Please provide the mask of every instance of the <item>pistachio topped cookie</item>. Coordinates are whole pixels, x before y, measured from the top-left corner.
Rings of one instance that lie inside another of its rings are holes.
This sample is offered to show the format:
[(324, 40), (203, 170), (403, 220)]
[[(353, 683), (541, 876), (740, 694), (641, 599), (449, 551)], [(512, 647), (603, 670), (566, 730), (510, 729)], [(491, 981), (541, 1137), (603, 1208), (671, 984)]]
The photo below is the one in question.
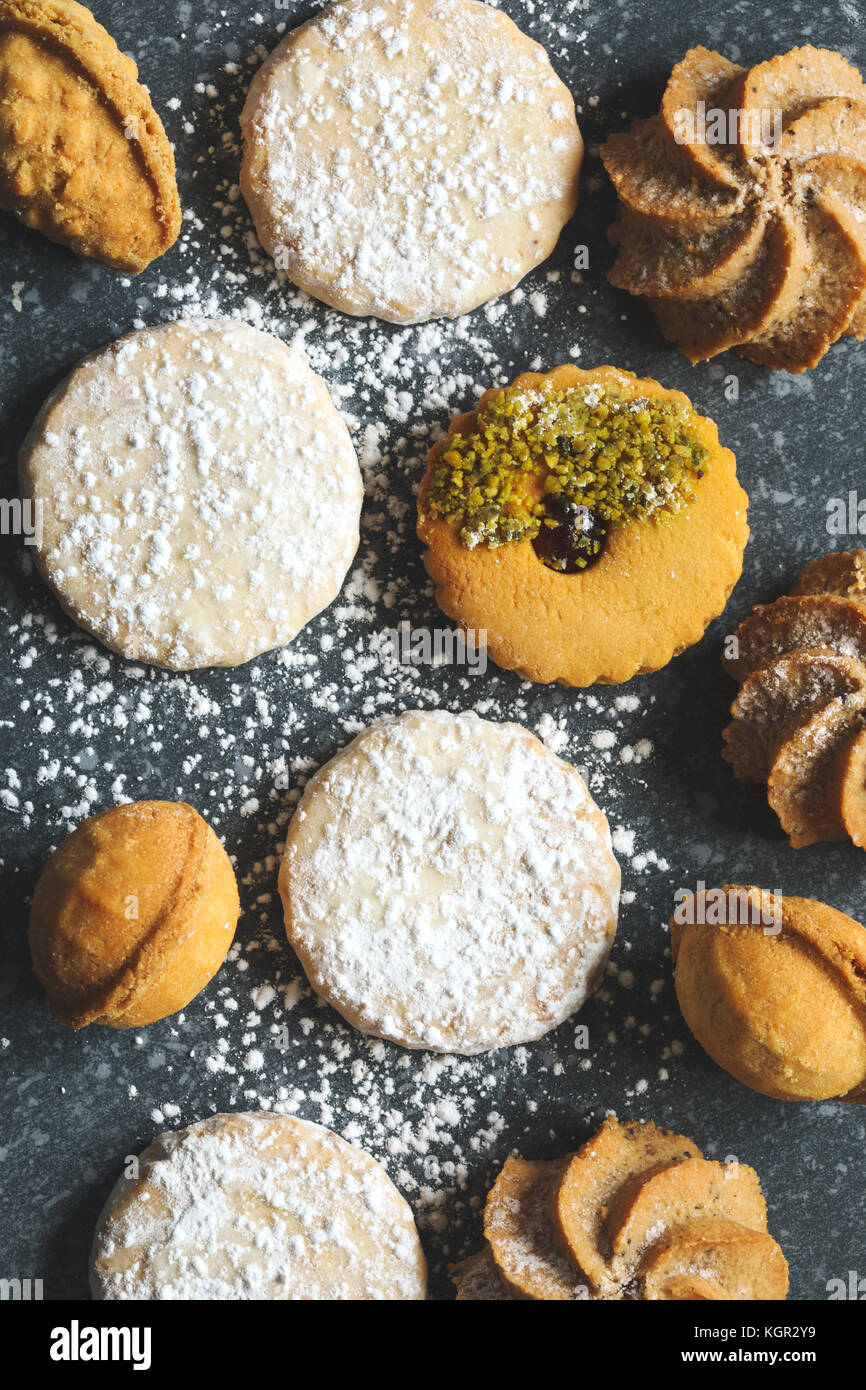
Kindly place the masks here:
[(487, 391), (474, 411), (455, 418), (445, 439), (432, 448), (420, 491), (418, 533), (427, 546), (425, 562), (442, 609), (483, 642), (496, 663), (531, 680), (579, 686), (624, 682), (639, 673), (656, 670), (701, 637), (709, 622), (720, 613), (742, 569), (748, 499), (737, 481), (734, 455), (720, 445), (715, 424), (696, 413), (687, 396), (608, 365), (587, 371), (567, 364), (546, 374), (524, 373), (509, 388)]

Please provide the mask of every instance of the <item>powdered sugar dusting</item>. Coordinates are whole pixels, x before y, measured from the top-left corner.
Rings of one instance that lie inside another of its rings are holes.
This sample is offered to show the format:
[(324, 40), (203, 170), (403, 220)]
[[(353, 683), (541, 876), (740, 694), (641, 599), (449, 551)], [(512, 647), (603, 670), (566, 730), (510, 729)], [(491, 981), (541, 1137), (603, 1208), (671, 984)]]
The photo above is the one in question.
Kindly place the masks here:
[(135, 333), (87, 359), (47, 401), (23, 450), (28, 489), (46, 516), (38, 560), (64, 601), (88, 628), (124, 655), (180, 668), (236, 663), (293, 638), (303, 623), (336, 595), (356, 548), (362, 484), (349, 437), (323, 386), (297, 352), (247, 326), (227, 320), (189, 320)]
[[(241, 120), (246, 145), (242, 182), (262, 243), (303, 288), (346, 311), (405, 323), (462, 313), (508, 289), (549, 253), (575, 202), (582, 147), (570, 95), (539, 46), (521, 34), (504, 15), (473, 0), (338, 0), (303, 28), (287, 37), (255, 78)], [(540, 295), (536, 311), (542, 316), (546, 306)]]
[(102, 1299), (171, 1300), (301, 1299), (306, 1300), (423, 1299), (426, 1289), (426, 1270), (411, 1211), (379, 1165), (323, 1128), (279, 1115), (216, 1116), (186, 1129), (160, 1135), (142, 1156), (139, 1173), (120, 1180), (103, 1214), (94, 1248), (93, 1287)]
[(281, 879), (290, 936), (315, 984), (355, 1025), (411, 1046), (471, 1053), (535, 1039), (577, 1011), (598, 979), (612, 942), (618, 906), (619, 869), (611, 854), (609, 830), (576, 773), (516, 726), (481, 722), (475, 714), (431, 713), (410, 713), (374, 726), (334, 759), (309, 786), (291, 824)]

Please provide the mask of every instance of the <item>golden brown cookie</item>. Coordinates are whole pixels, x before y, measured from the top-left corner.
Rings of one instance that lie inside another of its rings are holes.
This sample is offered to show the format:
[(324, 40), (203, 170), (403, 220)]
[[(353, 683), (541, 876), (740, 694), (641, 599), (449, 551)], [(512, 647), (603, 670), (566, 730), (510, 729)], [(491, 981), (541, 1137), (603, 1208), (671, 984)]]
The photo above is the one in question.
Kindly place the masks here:
[(506, 391), (488, 390), (474, 410), (453, 419), (448, 435), (432, 449), (420, 491), (418, 533), (426, 545), (425, 565), (435, 584), (439, 607), (482, 641), (496, 663), (531, 680), (579, 686), (621, 682), (664, 666), (673, 656), (701, 638), (709, 622), (720, 613), (739, 576), (747, 537), (746, 496), (737, 481), (734, 455), (719, 444), (715, 424), (696, 413), (685, 395), (607, 365), (588, 371), (566, 364), (546, 374), (524, 373)]
[(721, 916), (707, 911), (708, 894), (699, 894), (681, 903), (670, 925), (677, 994), (686, 1023), (709, 1055), (738, 1080), (765, 1095), (784, 1100), (843, 1098), (862, 1101), (866, 1070), (866, 930), (859, 922), (818, 901), (728, 886), (721, 890), (729, 907)]
[(29, 226), (87, 259), (135, 275), (169, 248), (178, 237), (181, 221), (172, 150), (146, 89), (139, 83), (137, 67), (87, 9), (73, 0), (0, 0), (0, 207), (13, 211)]
[(595, 1287), (608, 1294), (616, 1293), (616, 1282), (609, 1268), (609, 1250), (605, 1236), (605, 1226), (613, 1200), (622, 1187), (661, 1167), (700, 1157), (700, 1149), (685, 1137), (660, 1128), (650, 1122), (623, 1124), (608, 1116), (600, 1129), (569, 1162), (557, 1194), (556, 1213), (560, 1237), (575, 1261)]
[(213, 830), (192, 807), (183, 803), (151, 801), (116, 806), (89, 818), (64, 840), (45, 865), (35, 890), (30, 917), (30, 946), (36, 973), (46, 989), (51, 1010), (61, 1022), (76, 1029), (95, 1022), (119, 1028), (141, 1027), (180, 1010), (202, 990), (219, 968), (232, 941), (240, 906), (232, 864)]
[(602, 157), (620, 198), (620, 213), (608, 235), (619, 251), (609, 276), (613, 284), (647, 300), (663, 330), (695, 362), (733, 347), (755, 362), (796, 373), (812, 368), (843, 333), (862, 338), (866, 332), (866, 165), (861, 135), (866, 126), (866, 92), (860, 74), (838, 53), (805, 45), (746, 70), (703, 47), (690, 50), (670, 74), (658, 117), (634, 122), (629, 132), (613, 135), (602, 148)]
[(588, 1297), (588, 1291), (583, 1275), (570, 1257), (559, 1248), (555, 1236), (555, 1210), (557, 1193), (567, 1165), (567, 1160), (531, 1161), (509, 1157), (486, 1199), (484, 1232), (501, 1275), (514, 1294), (521, 1298), (543, 1301), (563, 1301)]
[(576, 1156), (560, 1160), (534, 1162), (509, 1157), (490, 1192), (485, 1209), (485, 1247), (450, 1270), (461, 1301), (517, 1299), (541, 1301), (594, 1300), (785, 1299), (788, 1289), (787, 1265), (780, 1248), (766, 1232), (766, 1205), (756, 1172), (733, 1159), (723, 1164), (706, 1160), (692, 1141), (647, 1122), (622, 1124), (611, 1116)]

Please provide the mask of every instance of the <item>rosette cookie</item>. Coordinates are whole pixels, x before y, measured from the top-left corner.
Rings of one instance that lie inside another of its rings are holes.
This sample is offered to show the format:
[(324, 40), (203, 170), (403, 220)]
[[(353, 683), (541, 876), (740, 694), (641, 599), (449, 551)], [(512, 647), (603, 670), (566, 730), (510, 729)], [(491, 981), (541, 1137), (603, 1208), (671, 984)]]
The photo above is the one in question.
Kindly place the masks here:
[(866, 849), (866, 551), (833, 553), (804, 567), (792, 594), (756, 608), (728, 640), (722, 664), (742, 686), (731, 708), (732, 720), (724, 731), (724, 754), (739, 780), (767, 783), (768, 799), (795, 849), (821, 841), (849, 840)]
[(692, 1141), (648, 1122), (622, 1124), (612, 1116), (575, 1155), (551, 1162), (508, 1158), (487, 1198), (484, 1220), (485, 1247), (451, 1269), (460, 1300), (610, 1301), (785, 1300), (788, 1285), (787, 1262), (767, 1228), (766, 1204), (756, 1172), (745, 1164), (707, 1161)]
[(609, 275), (611, 283), (647, 300), (666, 335), (695, 362), (732, 348), (756, 362), (795, 373), (814, 367), (833, 342), (846, 333), (861, 341), (866, 332), (866, 95), (860, 74), (840, 54), (806, 45), (745, 70), (703, 47), (690, 50), (671, 73), (658, 115), (634, 121), (629, 131), (610, 136), (601, 153), (620, 200), (620, 212), (608, 235), (619, 251)]

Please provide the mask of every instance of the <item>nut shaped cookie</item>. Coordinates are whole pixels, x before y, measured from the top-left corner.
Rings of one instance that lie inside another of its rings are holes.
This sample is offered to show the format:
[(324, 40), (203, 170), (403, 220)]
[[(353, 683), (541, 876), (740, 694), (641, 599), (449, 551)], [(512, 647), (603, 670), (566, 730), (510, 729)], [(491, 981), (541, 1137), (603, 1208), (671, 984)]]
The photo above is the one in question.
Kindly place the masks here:
[[(466, 544), (460, 521), (433, 512), (433, 492), (441, 460), (457, 436), (471, 440), (481, 412), (502, 394), (494, 389), (485, 393), (475, 411), (456, 416), (445, 439), (433, 446), (419, 496), (418, 534), (427, 548), (423, 559), (443, 611), (483, 642), (495, 663), (530, 680), (578, 686), (624, 682), (637, 674), (657, 670), (702, 637), (707, 625), (721, 612), (741, 572), (743, 553), (749, 533), (746, 518), (748, 500), (737, 480), (734, 455), (720, 445), (715, 424), (696, 414), (685, 395), (607, 365), (589, 371), (565, 364), (546, 374), (526, 373), (512, 383), (519, 409), (561, 391), (567, 403), (577, 391), (591, 404), (613, 400), (626, 414), (633, 402), (660, 403), (663, 409), (681, 410), (691, 439), (705, 455), (700, 469), (688, 478), (687, 493), (678, 510), (661, 509), (651, 516), (611, 525), (598, 558), (578, 572), (561, 572), (542, 560), (532, 539)], [(532, 474), (520, 480), (540, 498), (546, 483)]]
[(120, 1029), (144, 1026), (179, 1011), (199, 993), (218, 970), (232, 942), (239, 911), (237, 886), (230, 860), (212, 828), (186, 803), (150, 801), (117, 806), (90, 817), (64, 840), (45, 865), (35, 890), (30, 917), (30, 947), (36, 973), (46, 990), (50, 1008), (59, 1021), (77, 1030), (93, 1022)]
[(72, 0), (0, 0), (0, 206), (16, 213), (24, 223), (85, 259), (136, 275), (171, 246), (179, 234), (181, 218), (172, 150), (146, 89), (139, 83), (136, 65), (84, 6)]
[(378, 1161), (322, 1126), (280, 1113), (215, 1114), (184, 1129), (158, 1135), (139, 1158), (136, 1175), (120, 1177), (99, 1218), (91, 1255), (91, 1287), (98, 1300), (186, 1300), (420, 1301), (426, 1297), (426, 1263), (411, 1210)]
[(859, 922), (818, 901), (728, 886), (721, 890), (727, 907), (720, 910), (727, 920), (717, 921), (707, 894), (698, 895), (680, 905), (670, 926), (677, 995), (687, 1025), (713, 1060), (741, 1082), (764, 1095), (783, 1100), (866, 1099), (866, 929)]

